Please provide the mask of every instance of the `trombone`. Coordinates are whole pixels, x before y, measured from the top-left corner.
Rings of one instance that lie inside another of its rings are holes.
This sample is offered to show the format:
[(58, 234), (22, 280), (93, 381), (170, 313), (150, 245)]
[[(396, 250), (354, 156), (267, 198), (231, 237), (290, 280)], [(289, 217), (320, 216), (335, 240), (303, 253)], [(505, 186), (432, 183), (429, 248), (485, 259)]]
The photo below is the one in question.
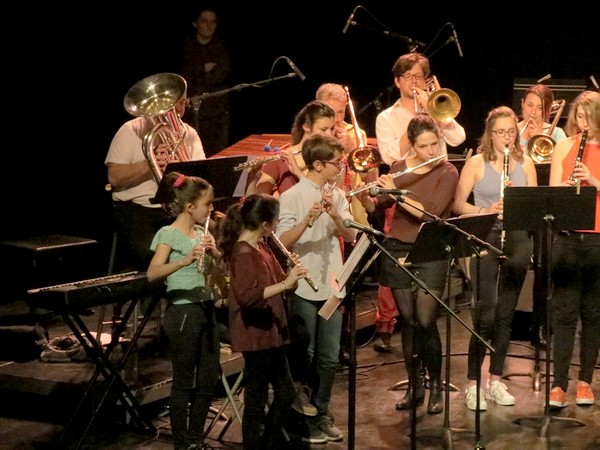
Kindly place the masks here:
[[(442, 122), (446, 122), (455, 118), (459, 113), (461, 109), (461, 101), (457, 93), (447, 88), (442, 89), (439, 84), (437, 77), (434, 75), (427, 80), (425, 91), (428, 96), (426, 111), (435, 121)], [(415, 90), (413, 90), (413, 94), (415, 105), (415, 112), (422, 112), (419, 107)]]
[(366, 145), (361, 134), (348, 87), (344, 86), (347, 95), (348, 105), (354, 131), (357, 147), (348, 154), (347, 161), (349, 168), (355, 172), (362, 173), (370, 172), (378, 168), (382, 160), (381, 155), (378, 149), (374, 147)]
[[(562, 99), (553, 101), (550, 110), (550, 116), (555, 113), (555, 116), (547, 132), (531, 136), (527, 143), (527, 150), (529, 155), (534, 161), (539, 163), (550, 162), (556, 142), (551, 136), (560, 118), (566, 104), (566, 100)], [(526, 129), (528, 123), (526, 123), (521, 133)]]

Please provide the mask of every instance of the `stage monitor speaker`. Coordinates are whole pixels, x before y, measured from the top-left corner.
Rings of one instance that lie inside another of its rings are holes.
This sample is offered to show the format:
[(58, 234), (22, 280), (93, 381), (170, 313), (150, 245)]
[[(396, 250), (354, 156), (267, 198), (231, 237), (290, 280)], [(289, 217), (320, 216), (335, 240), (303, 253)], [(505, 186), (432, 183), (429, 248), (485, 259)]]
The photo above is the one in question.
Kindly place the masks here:
[[(570, 103), (574, 100), (576, 96), (587, 88), (585, 80), (565, 79), (555, 79), (551, 78), (542, 82), (552, 90), (555, 100), (566, 99), (566, 105), (562, 113), (558, 126), (562, 126), (561, 122), (567, 118)], [(513, 90), (512, 109), (519, 115), (521, 112), (521, 100), (526, 90), (532, 85), (537, 84), (537, 78), (514, 78)]]

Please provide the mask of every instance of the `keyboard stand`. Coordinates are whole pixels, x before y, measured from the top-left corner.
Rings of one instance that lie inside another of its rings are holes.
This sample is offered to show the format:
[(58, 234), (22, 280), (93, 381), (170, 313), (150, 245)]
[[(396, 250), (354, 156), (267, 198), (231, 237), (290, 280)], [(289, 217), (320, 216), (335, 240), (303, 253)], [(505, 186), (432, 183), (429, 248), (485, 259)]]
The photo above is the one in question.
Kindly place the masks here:
[(93, 412), (86, 425), (77, 429), (81, 430), (78, 441), (74, 449), (79, 449), (82, 443), (113, 385), (116, 385), (121, 402), (138, 426), (149, 433), (155, 433), (156, 429), (150, 420), (144, 418), (140, 411), (140, 406), (135, 396), (131, 391), (122, 377), (121, 372), (130, 354), (136, 345), (138, 340), (156, 305), (160, 300), (160, 296), (154, 294), (140, 324), (131, 339), (121, 360), (115, 363), (111, 362), (110, 356), (119, 341), (119, 336), (125, 331), (128, 322), (142, 298), (132, 298), (122, 319), (114, 330), (111, 342), (104, 351), (101, 345), (94, 337), (76, 309), (64, 308), (59, 311), (65, 322), (73, 332), (96, 367), (83, 396), (75, 410), (60, 439), (61, 443), (66, 439), (71, 429), (75, 428), (75, 418), (80, 417), (78, 413), (92, 393), (95, 382), (101, 373), (107, 383)]

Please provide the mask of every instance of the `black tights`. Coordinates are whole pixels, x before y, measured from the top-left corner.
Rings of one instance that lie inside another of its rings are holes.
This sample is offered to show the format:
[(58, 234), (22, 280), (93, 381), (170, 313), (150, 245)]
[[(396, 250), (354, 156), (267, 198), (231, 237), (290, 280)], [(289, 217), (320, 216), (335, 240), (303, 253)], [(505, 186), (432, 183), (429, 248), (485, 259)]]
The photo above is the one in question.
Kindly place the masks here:
[[(441, 342), (437, 322), (438, 303), (436, 299), (419, 289), (416, 294), (410, 289), (391, 289), (400, 315), (402, 344), (405, 363), (410, 379), (413, 373), (413, 369), (418, 372), (421, 360), (422, 360), (431, 380), (441, 380), (442, 357)], [(416, 295), (416, 324), (413, 319), (413, 294)], [(435, 291), (433, 295), (440, 296)], [(417, 358), (412, 358), (415, 353)], [(412, 366), (414, 362), (417, 367)]]

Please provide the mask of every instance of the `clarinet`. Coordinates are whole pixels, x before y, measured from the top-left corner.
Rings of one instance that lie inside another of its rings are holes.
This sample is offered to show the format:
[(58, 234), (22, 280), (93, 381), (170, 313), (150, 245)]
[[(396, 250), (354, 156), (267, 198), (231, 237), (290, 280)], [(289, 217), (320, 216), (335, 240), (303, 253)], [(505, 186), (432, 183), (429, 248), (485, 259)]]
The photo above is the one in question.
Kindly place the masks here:
[[(509, 162), (510, 158), (509, 153), (509, 147), (510, 146), (506, 145), (504, 151), (503, 172), (502, 172), (500, 188), (500, 199), (503, 200), (504, 198), (505, 187), (509, 180)], [(501, 232), (501, 238), (500, 242), (502, 251), (504, 248), (506, 234), (504, 228), (503, 228)], [(504, 217), (504, 210), (503, 215)]]
[[(578, 151), (577, 157), (576, 157), (574, 165), (573, 172), (579, 163), (581, 163), (586, 143), (588, 131), (584, 130), (582, 133), (580, 145)], [(576, 194), (579, 195), (580, 193), (581, 180), (577, 177), (578, 178), (574, 177), (572, 172), (569, 180), (575, 181), (576, 185)]]
[[(296, 264), (292, 257), (291, 253), (287, 249), (275, 234), (274, 232), (271, 232), (271, 236), (273, 240), (278, 247), (286, 256), (290, 263), (291, 267), (294, 267)], [(309, 285), (313, 290), (314, 292), (318, 292), (318, 288), (313, 280), (307, 275), (304, 278)]]

